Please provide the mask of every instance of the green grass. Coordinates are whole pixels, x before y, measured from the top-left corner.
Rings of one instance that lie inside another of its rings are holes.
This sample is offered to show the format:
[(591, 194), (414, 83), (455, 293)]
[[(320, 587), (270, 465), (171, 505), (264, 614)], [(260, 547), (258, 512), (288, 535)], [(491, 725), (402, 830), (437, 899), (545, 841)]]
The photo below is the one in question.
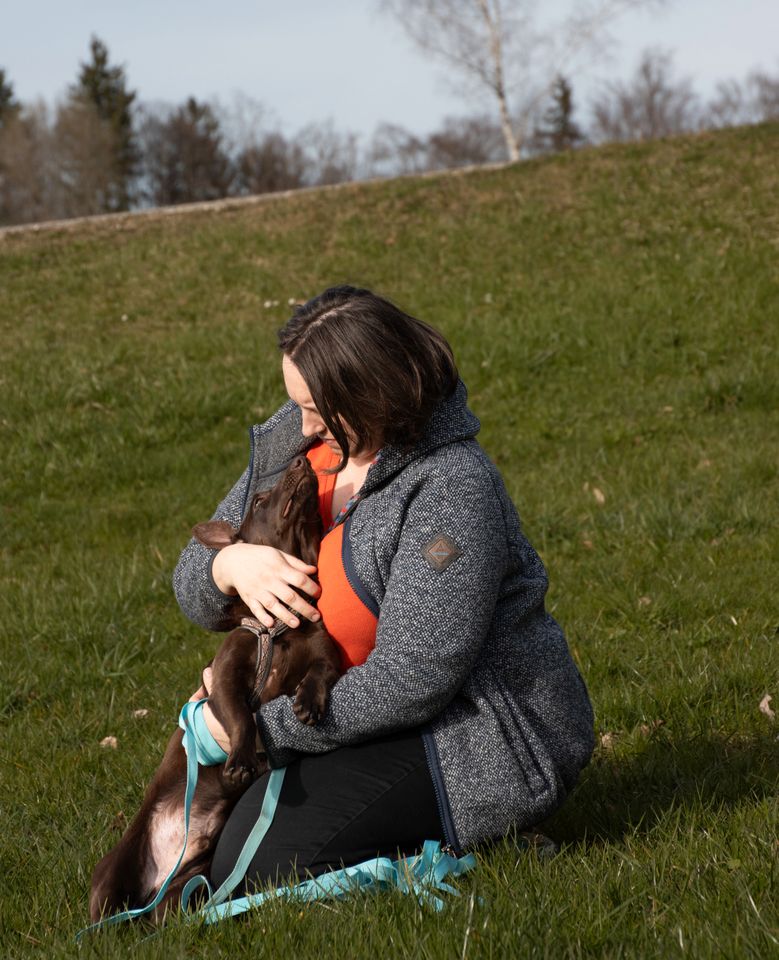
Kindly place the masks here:
[[(2, 956), (251, 956), (578, 957), (776, 957), (779, 944), (778, 724), (757, 708), (768, 691), (778, 712), (779, 340), (779, 127), (772, 125), (643, 145), (590, 150), (493, 171), (350, 186), (221, 211), (114, 221), (0, 237), (0, 440), (2, 444), (1, 779)], [(250, 919), (207, 930), (171, 926), (148, 943), (140, 929), (115, 930), (75, 948), (72, 935), (85, 923), (90, 869), (137, 807), (183, 701), (216, 643), (177, 612), (169, 576), (193, 523), (204, 518), (246, 464), (248, 424), (269, 415), (284, 398), (274, 334), (288, 315), (287, 303), (344, 280), (376, 288), (442, 329), (454, 345), (486, 448), (498, 464), (550, 575), (549, 607), (563, 625), (592, 693), (600, 744), (572, 797), (544, 829), (564, 845), (559, 857), (546, 863), (504, 841), (485, 853), (445, 913), (437, 916), (393, 894), (305, 908), (275, 903)], [(107, 734), (119, 738), (116, 751), (98, 745)]]

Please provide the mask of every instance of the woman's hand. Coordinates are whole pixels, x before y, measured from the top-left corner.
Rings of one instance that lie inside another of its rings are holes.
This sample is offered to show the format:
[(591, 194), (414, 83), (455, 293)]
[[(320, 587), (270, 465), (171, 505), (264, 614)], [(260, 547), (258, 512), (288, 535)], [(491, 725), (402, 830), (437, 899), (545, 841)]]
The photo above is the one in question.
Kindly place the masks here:
[[(231, 748), (230, 740), (222, 724), (216, 718), (208, 703), (203, 706), (203, 717), (206, 723), (207, 728), (218, 744), (229, 755)], [(211, 681), (212, 671), (211, 667), (207, 667), (203, 673), (203, 682), (201, 686), (189, 699), (190, 702), (196, 702), (208, 697), (208, 687), (210, 687)]]
[(256, 618), (270, 629), (278, 618), (293, 629), (301, 624), (294, 612), (312, 621), (320, 620), (320, 614), (298, 591), (317, 598), (321, 587), (308, 575), (315, 573), (317, 568), (275, 548), (236, 542), (221, 549), (214, 558), (212, 572), (215, 583), (224, 594), (238, 594)]

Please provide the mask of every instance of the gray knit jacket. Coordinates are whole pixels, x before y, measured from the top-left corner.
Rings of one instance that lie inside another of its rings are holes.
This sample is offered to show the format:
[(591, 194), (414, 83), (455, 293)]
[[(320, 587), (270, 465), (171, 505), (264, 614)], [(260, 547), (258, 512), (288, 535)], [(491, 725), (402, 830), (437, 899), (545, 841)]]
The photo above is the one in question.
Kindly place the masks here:
[[(585, 686), (571, 657), (561, 629), (544, 608), (547, 579), (543, 565), (521, 530), (519, 518), (498, 472), (475, 439), (480, 423), (467, 407), (463, 383), (435, 409), (423, 439), (409, 452), (388, 445), (368, 473), (360, 500), (345, 519), (343, 559), (352, 587), (378, 617), (375, 648), (364, 664), (349, 669), (335, 685), (326, 717), (314, 728), (301, 724), (293, 713), (290, 698), (284, 696), (262, 706), (256, 718), (272, 767), (286, 765), (301, 754), (320, 753), (412, 726), (421, 727), (446, 839), (456, 851), (485, 839), (504, 835), (512, 825), (527, 828), (553, 813), (571, 789), (594, 747), (593, 716)], [(311, 443), (302, 436), (300, 410), (291, 400), (264, 424), (253, 427), (250, 465), (213, 515), (238, 526), (253, 492), (272, 486), (287, 463)], [(181, 609), (193, 622), (210, 629), (222, 629), (230, 599), (217, 588), (210, 573), (214, 552), (193, 541), (184, 549), (174, 574), (174, 587)]]

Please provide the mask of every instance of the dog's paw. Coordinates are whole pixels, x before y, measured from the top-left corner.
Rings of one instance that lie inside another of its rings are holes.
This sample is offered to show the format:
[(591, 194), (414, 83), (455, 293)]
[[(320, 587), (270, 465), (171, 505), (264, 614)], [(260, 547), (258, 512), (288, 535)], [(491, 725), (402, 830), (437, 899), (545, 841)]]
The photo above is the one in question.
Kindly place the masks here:
[(298, 720), (304, 724), (312, 726), (319, 722), (326, 712), (328, 700), (328, 692), (324, 684), (318, 681), (308, 681), (304, 679), (298, 687), (293, 704), (293, 710)]
[(224, 780), (233, 788), (244, 786), (248, 786), (258, 776), (257, 772), (250, 767), (243, 764), (228, 765), (226, 764), (222, 775)]
[(264, 764), (252, 745), (250, 749), (236, 749), (229, 754), (223, 769), (222, 776), (226, 783), (233, 787), (247, 786), (252, 782), (264, 771), (266, 764)]

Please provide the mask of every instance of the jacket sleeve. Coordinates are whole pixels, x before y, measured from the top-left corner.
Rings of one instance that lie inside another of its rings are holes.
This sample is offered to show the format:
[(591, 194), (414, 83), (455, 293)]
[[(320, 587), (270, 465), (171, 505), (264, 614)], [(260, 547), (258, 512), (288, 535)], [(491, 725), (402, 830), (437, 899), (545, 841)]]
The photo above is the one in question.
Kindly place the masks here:
[[(364, 664), (351, 668), (333, 687), (326, 716), (316, 727), (305, 726), (295, 718), (290, 697), (280, 697), (263, 705), (255, 716), (272, 767), (287, 764), (300, 753), (319, 753), (429, 721), (451, 701), (470, 673), (491, 622), (508, 561), (507, 532), (498, 496), (493, 495), (491, 479), (482, 471), (453, 483), (439, 473), (424, 478), (408, 505), (380, 609), (375, 647)], [(440, 533), (451, 539), (462, 553), (445, 570), (437, 571), (422, 551)]]
[[(216, 586), (212, 574), (212, 561), (218, 551), (204, 546), (192, 538), (181, 554), (173, 575), (173, 587), (176, 598), (183, 613), (196, 624), (210, 630), (227, 629), (227, 610), (236, 597), (225, 594)], [(236, 527), (240, 525), (250, 479), (250, 470), (248, 466), (241, 477), (217, 508), (212, 518), (225, 520)]]

